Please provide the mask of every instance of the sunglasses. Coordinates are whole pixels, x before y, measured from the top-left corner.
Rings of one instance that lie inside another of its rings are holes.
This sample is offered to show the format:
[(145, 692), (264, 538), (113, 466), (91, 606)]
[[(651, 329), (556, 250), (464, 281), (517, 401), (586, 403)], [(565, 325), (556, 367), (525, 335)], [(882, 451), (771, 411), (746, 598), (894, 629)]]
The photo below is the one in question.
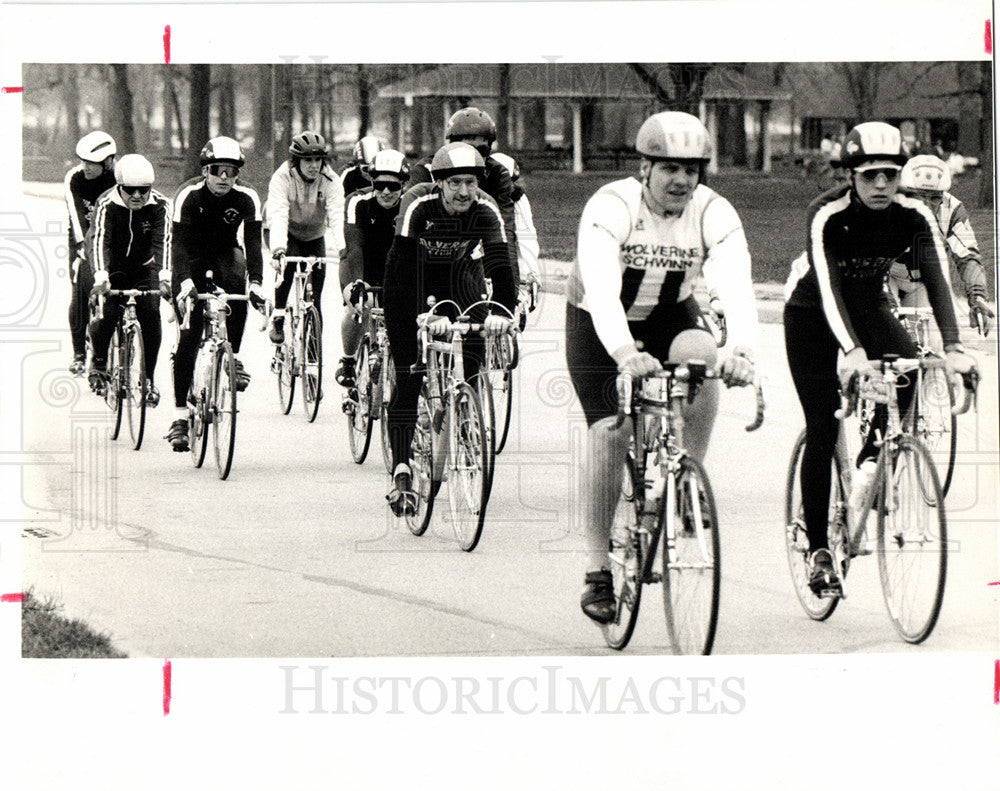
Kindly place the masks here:
[(858, 175), (864, 180), (868, 182), (875, 182), (880, 175), (885, 177), (887, 182), (891, 182), (899, 178), (901, 170), (893, 168), (878, 168), (861, 171)]
[(121, 190), (126, 194), (130, 196), (142, 196), (148, 194), (152, 188), (148, 186), (137, 186), (133, 187), (122, 185)]
[(375, 192), (388, 191), (393, 192), (402, 191), (402, 184), (397, 182), (377, 181), (372, 185)]
[(236, 178), (240, 172), (239, 168), (233, 165), (217, 164), (208, 165), (208, 170), (209, 174), (218, 177), (225, 176), (231, 178)]

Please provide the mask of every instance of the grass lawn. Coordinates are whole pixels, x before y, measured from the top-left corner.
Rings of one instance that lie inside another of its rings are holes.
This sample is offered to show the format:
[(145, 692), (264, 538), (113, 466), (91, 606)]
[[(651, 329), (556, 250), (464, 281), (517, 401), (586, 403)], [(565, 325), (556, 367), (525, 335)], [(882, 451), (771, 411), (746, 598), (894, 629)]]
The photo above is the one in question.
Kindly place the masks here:
[(22, 658), (125, 658), (127, 655), (115, 649), (107, 635), (97, 633), (83, 621), (66, 619), (58, 613), (62, 608), (50, 600), (41, 601), (28, 591), (22, 600)]

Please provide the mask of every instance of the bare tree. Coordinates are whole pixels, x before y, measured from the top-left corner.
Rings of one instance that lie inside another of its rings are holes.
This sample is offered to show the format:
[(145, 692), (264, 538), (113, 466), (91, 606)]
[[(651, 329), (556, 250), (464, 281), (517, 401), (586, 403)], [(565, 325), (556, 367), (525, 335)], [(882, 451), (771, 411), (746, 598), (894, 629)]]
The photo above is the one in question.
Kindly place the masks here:
[(134, 102), (128, 74), (128, 66), (124, 64), (111, 64), (108, 68), (109, 85), (107, 106), (108, 110), (110, 132), (117, 142), (119, 151), (123, 153), (135, 152), (136, 144), (133, 116)]
[(75, 143), (81, 136), (79, 120), (80, 100), (80, 94), (78, 80), (78, 68), (72, 64), (60, 68), (63, 91), (63, 99), (67, 114), (67, 132), (71, 141)]
[(201, 148), (209, 138), (210, 84), (212, 68), (206, 64), (193, 64), (190, 68), (191, 83), (190, 88), (189, 135), (189, 148), (187, 154), (189, 177), (195, 175), (200, 169), (199, 157)]

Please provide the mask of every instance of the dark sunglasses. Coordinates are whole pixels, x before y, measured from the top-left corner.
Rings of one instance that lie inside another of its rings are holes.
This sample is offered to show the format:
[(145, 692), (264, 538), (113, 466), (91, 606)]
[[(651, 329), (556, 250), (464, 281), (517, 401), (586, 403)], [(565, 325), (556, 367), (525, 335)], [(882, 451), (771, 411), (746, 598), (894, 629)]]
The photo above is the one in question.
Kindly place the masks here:
[(387, 190), (391, 192), (402, 191), (402, 184), (397, 182), (381, 181), (375, 181), (372, 188), (377, 192)]
[(240, 172), (239, 168), (233, 165), (219, 164), (213, 164), (208, 166), (209, 174), (217, 177), (224, 176), (231, 178), (236, 178)]
[(862, 171), (859, 174), (862, 179), (868, 182), (875, 182), (880, 174), (884, 176), (887, 182), (892, 182), (900, 177), (900, 170), (892, 168), (879, 168)]
[(121, 190), (126, 194), (130, 196), (140, 196), (148, 194), (152, 188), (148, 186), (137, 186), (133, 187), (121, 185)]

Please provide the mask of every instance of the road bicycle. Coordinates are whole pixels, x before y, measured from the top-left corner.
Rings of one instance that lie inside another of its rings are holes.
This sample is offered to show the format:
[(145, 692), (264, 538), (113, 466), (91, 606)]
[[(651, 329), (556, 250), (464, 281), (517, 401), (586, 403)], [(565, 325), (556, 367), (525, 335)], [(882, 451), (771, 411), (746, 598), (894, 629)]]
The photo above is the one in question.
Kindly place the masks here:
[[(612, 431), (618, 429), (630, 415), (632, 419), (628, 453), (622, 472), (622, 487), (611, 528), (609, 550), (616, 607), (614, 619), (601, 627), (609, 647), (620, 650), (628, 645), (636, 625), (643, 586), (662, 582), (663, 604), (671, 650), (677, 654), (710, 654), (715, 639), (719, 607), (721, 564), (718, 514), (710, 482), (704, 467), (683, 448), (683, 409), (706, 380), (720, 378), (720, 373), (697, 360), (684, 363), (663, 363), (663, 369), (636, 383), (628, 373), (617, 377), (618, 415)], [(763, 423), (765, 404), (762, 383), (756, 382), (756, 415), (745, 430), (754, 431)], [(660, 571), (654, 568), (661, 544)]]
[(727, 323), (724, 306), (716, 291), (712, 289), (709, 293), (707, 306), (703, 313), (707, 327), (715, 339), (718, 349), (726, 346), (728, 339)]
[[(786, 548), (794, 588), (805, 613), (818, 622), (829, 618), (846, 594), (845, 582), (853, 558), (873, 553), (866, 525), (872, 509), (876, 510), (875, 549), (878, 559), (880, 581), (889, 616), (902, 639), (917, 644), (928, 638), (936, 624), (943, 599), (947, 566), (947, 531), (944, 499), (936, 464), (920, 437), (909, 433), (907, 423), (899, 414), (896, 391), (915, 372), (945, 369), (945, 361), (936, 358), (904, 359), (891, 355), (870, 363), (878, 373), (876, 379), (860, 381), (837, 412), (840, 426), (833, 458), (828, 533), (834, 572), (818, 595), (810, 588), (810, 552), (801, 499), (801, 463), (805, 448), (804, 430), (794, 446), (787, 477), (785, 519)], [(883, 404), (887, 415), (886, 427), (875, 442), (879, 449), (873, 481), (855, 513), (850, 509), (853, 464), (849, 458), (844, 420), (849, 414), (870, 412), (872, 403)], [(964, 376), (965, 402), (953, 409), (958, 415), (968, 410), (976, 384), (976, 374)]]
[(227, 335), (226, 318), (230, 311), (228, 302), (249, 301), (248, 296), (231, 294), (213, 288), (212, 278), (213, 274), (210, 270), (206, 274), (207, 292), (194, 294), (185, 299), (187, 309), (180, 329), (188, 329), (194, 300), (203, 302), (203, 336), (197, 352), (193, 377), (187, 397), (189, 416), (189, 440), (192, 462), (197, 469), (203, 465), (207, 453), (209, 429), (212, 433), (214, 456), (220, 480), (225, 480), (231, 471), (235, 447), (237, 408), (237, 390), (235, 357)]
[(322, 396), (322, 324), (319, 312), (313, 301), (313, 294), (310, 276), (312, 271), (337, 260), (321, 257), (284, 256), (285, 266), (295, 266), (293, 281), (283, 320), (283, 342), (276, 345), (271, 369), (277, 376), (279, 402), (283, 414), (289, 414), (294, 400), (296, 379), (301, 380), (302, 405), (308, 422), (315, 421)]
[[(957, 418), (953, 411), (957, 397), (944, 368), (938, 367), (925, 370), (917, 369), (917, 385), (914, 391), (914, 403), (910, 418), (912, 422), (908, 430), (920, 439), (934, 458), (944, 497), (948, 493), (955, 469), (957, 441)], [(921, 359), (942, 359), (942, 354), (931, 346), (931, 326), (934, 311), (929, 307), (898, 307), (894, 311), (918, 347), (918, 354)]]
[[(379, 421), (383, 460), (387, 473), (392, 473), (392, 458), (388, 427), (387, 412), (395, 387), (395, 376), (384, 319), (384, 309), (377, 304), (382, 288), (370, 286), (362, 281), (357, 281), (356, 320), (365, 327), (355, 358), (354, 384), (344, 396), (342, 407), (347, 416), (349, 441), (353, 460), (359, 464), (364, 463), (370, 444), (374, 421)], [(366, 308), (365, 295), (372, 295), (372, 305)]]
[(448, 340), (436, 340), (429, 333), (427, 322), (442, 315), (445, 308), (461, 311), (457, 304), (449, 300), (435, 303), (430, 300), (432, 307), (418, 330), (418, 346), (424, 379), (418, 403), (418, 417), (411, 450), (411, 465), (416, 503), (415, 513), (406, 516), (408, 527), (414, 535), (423, 535), (430, 523), (436, 497), (443, 482), (448, 481), (450, 522), (456, 539), (462, 550), (472, 552), (481, 538), (490, 490), (490, 460), (491, 444), (489, 422), (481, 400), (489, 388), (477, 389), (466, 381), (463, 356), (464, 340), (469, 332), (484, 332), (484, 325), (470, 321), (469, 311), (488, 303), (476, 303), (450, 323)]
[[(150, 384), (146, 374), (146, 360), (141, 328), (136, 311), (136, 297), (159, 296), (159, 290), (127, 289), (111, 289), (106, 295), (127, 298), (110, 343), (108, 354), (108, 372), (104, 388), (104, 400), (112, 414), (109, 430), (110, 440), (118, 440), (123, 422), (127, 423), (133, 449), (140, 450), (144, 436), (147, 404)], [(93, 319), (103, 319), (104, 298), (99, 295)]]

